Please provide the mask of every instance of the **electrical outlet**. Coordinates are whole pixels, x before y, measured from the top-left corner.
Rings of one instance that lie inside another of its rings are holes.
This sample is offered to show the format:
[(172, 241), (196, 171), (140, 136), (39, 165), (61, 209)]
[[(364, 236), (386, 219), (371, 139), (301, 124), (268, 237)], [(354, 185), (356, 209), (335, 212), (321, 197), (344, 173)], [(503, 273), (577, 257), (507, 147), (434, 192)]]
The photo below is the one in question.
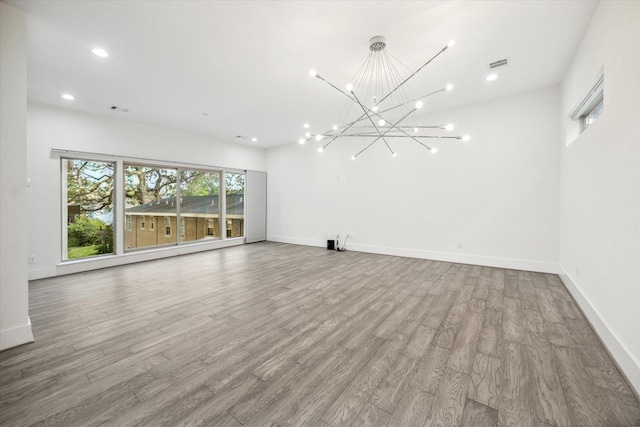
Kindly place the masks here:
[(31, 264), (35, 264), (36, 262), (36, 256), (34, 255), (29, 255), (28, 259), (28, 263)]

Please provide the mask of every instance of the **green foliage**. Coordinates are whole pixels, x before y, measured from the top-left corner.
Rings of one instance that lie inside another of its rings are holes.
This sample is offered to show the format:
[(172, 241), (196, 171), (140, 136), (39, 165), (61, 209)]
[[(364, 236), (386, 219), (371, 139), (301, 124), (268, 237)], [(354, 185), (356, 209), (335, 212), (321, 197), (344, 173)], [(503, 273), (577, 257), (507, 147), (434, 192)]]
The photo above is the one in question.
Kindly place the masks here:
[(100, 232), (101, 238), (101, 242), (98, 248), (98, 254), (106, 254), (113, 253), (113, 228), (112, 224), (106, 224)]
[(180, 180), (181, 178), (181, 196), (202, 196), (219, 195), (219, 172), (209, 172), (186, 170), (181, 170)]
[(74, 259), (83, 258), (91, 256), (98, 255), (98, 245), (93, 245), (91, 246), (87, 246), (73, 247), (69, 246), (68, 250), (67, 259)]
[(78, 160), (67, 160), (67, 200), (69, 205), (79, 205), (82, 212), (91, 212), (100, 213), (110, 211), (112, 206), (113, 190), (113, 163)]
[(98, 254), (113, 253), (113, 226), (105, 223), (98, 219), (94, 219), (84, 216), (80, 216), (73, 223), (68, 224), (68, 246), (70, 249), (74, 247), (82, 247), (95, 246)]

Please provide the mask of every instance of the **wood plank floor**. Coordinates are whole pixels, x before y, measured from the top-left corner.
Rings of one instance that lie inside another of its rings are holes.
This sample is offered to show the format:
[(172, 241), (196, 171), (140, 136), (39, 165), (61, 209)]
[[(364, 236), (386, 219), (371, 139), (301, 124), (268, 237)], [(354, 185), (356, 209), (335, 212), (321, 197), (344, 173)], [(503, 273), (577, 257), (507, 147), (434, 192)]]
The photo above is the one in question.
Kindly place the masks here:
[(30, 286), (30, 311), (36, 342), (0, 353), (0, 424), (4, 426), (182, 425), (239, 426), (458, 426), (611, 426), (640, 424), (640, 406), (558, 277), (554, 275), (351, 252), (340, 253), (316, 248), (273, 243), (259, 243), (32, 282)]

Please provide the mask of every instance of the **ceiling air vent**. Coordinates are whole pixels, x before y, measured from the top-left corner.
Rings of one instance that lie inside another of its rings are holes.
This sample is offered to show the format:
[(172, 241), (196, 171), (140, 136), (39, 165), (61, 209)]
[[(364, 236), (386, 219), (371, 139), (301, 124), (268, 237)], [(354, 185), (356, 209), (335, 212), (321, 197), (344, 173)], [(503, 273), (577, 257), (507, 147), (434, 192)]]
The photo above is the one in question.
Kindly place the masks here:
[(501, 59), (490, 63), (489, 66), (490, 69), (493, 69), (501, 67), (508, 65), (508, 60), (506, 57), (505, 59)]
[(115, 111), (122, 112), (126, 113), (129, 112), (129, 109), (124, 108), (116, 106), (112, 106), (111, 105), (110, 110)]

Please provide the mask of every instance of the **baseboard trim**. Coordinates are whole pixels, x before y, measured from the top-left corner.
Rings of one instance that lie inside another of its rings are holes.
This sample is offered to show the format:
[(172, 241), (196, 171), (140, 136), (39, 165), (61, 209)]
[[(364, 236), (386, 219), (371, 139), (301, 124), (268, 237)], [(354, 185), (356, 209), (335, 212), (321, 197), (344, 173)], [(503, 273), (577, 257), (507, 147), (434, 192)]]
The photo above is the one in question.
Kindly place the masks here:
[(23, 325), (12, 328), (0, 330), (0, 351), (28, 343), (34, 342), (34, 338), (31, 326), (30, 318), (27, 318), (27, 323)]
[(581, 291), (573, 279), (561, 265), (559, 265), (559, 275), (562, 281), (575, 300), (587, 320), (614, 362), (617, 364), (618, 369), (625, 378), (627, 382), (635, 393), (637, 399), (640, 400), (640, 364), (620, 341), (585, 295)]
[[(347, 242), (347, 249), (353, 251), (403, 257), (423, 259), (484, 266), (547, 273), (554, 274), (558, 274), (558, 267), (557, 263), (529, 260), (525, 260), (496, 257), (421, 250), (415, 249), (388, 247)], [(306, 239), (295, 238), (286, 236), (269, 235), (266, 240), (275, 242), (295, 244), (318, 247), (326, 247), (326, 241), (322, 240)]]
[(28, 281), (42, 279), (50, 277), (53, 277), (57, 275), (57, 267), (49, 267), (45, 268), (33, 269), (28, 271)]
[(71, 274), (105, 268), (147, 261), (212, 250), (245, 244), (245, 238), (234, 238), (232, 239), (218, 240), (210, 242), (197, 243), (188, 245), (157, 248), (136, 252), (131, 252), (119, 255), (109, 255), (77, 260), (63, 262), (54, 267), (29, 270), (28, 280), (34, 280)]

